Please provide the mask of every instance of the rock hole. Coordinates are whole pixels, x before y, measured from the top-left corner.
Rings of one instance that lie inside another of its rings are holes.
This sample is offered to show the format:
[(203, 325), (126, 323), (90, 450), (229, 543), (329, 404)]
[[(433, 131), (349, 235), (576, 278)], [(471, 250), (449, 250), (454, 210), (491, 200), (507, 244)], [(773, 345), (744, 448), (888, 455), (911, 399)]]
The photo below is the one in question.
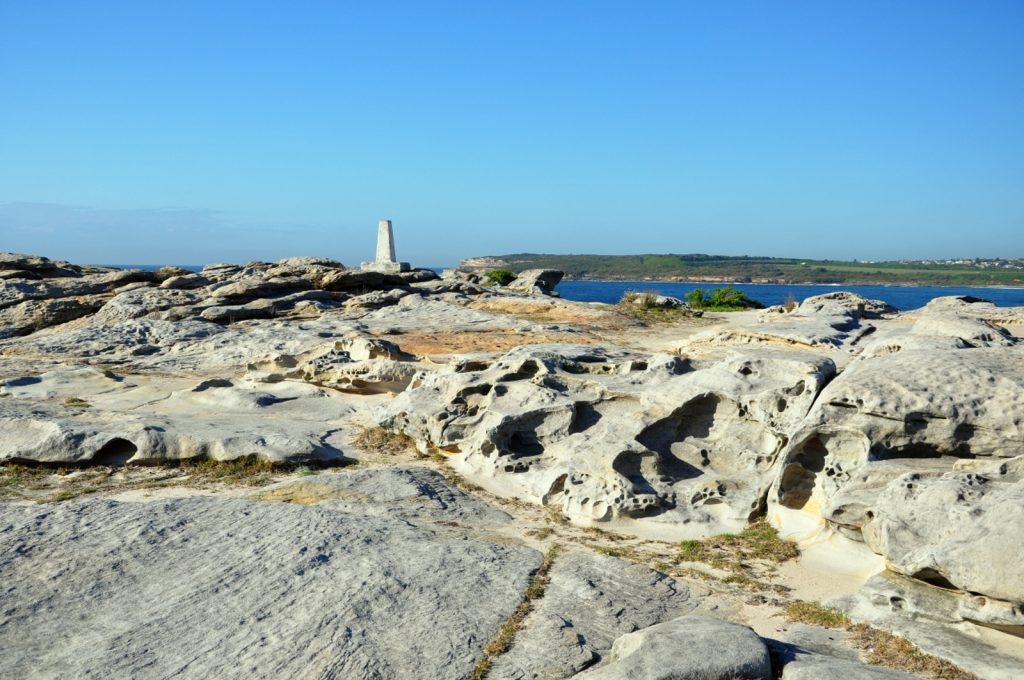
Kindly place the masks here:
[(499, 378), (497, 382), (509, 382), (529, 379), (537, 375), (540, 371), (540, 367), (537, 361), (531, 359), (522, 362), (517, 371)]
[(122, 438), (114, 438), (109, 441), (95, 453), (91, 459), (91, 463), (96, 465), (119, 466), (125, 465), (138, 451), (137, 447), (131, 442)]
[(596, 425), (602, 419), (602, 414), (594, 408), (592, 404), (585, 402), (576, 402), (574, 405), (574, 416), (569, 428), (569, 434), (579, 433), (587, 430)]
[(555, 498), (565, 494), (565, 485), (567, 478), (567, 474), (562, 474), (556, 478), (549, 488), (548, 492), (542, 497), (542, 505), (549, 505)]
[(947, 457), (972, 459), (976, 456), (970, 452), (968, 446), (961, 446), (951, 450), (944, 450), (933, 444), (925, 442), (913, 442), (896, 445), (887, 442), (883, 442), (871, 448), (869, 455), (869, 461), (877, 461), (902, 458), (909, 459), (931, 459)]
[(541, 455), (544, 451), (544, 447), (538, 438), (536, 432), (530, 431), (516, 431), (509, 437), (508, 446), (511, 453), (515, 455)]
[(808, 440), (794, 458), (792, 462), (784, 468), (780, 482), (780, 502), (783, 506), (799, 509), (804, 507), (812, 495), (816, 479), (816, 475), (824, 470), (828, 450), (821, 438), (816, 435)]
[(942, 574), (936, 570), (930, 568), (926, 568), (914, 574), (913, 578), (923, 581), (937, 587), (947, 590), (959, 591), (961, 589), (958, 588)]
[(489, 363), (481, 361), (466, 361), (456, 366), (455, 371), (456, 373), (479, 372), (485, 370), (489, 367)]

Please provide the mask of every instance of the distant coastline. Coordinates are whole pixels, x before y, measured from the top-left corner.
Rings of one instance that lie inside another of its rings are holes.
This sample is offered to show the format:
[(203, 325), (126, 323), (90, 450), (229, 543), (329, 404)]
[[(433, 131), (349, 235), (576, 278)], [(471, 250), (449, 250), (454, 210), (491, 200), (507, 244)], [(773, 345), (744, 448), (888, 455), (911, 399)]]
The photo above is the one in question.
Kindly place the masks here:
[(567, 280), (702, 284), (870, 286), (876, 285), (893, 286), (1006, 288), (1024, 288), (1024, 259), (870, 262), (742, 256), (722, 256), (699, 254), (589, 255), (569, 255), (521, 253), (517, 254), (471, 258), (460, 262), (459, 269), (472, 271), (508, 269), (515, 273), (529, 269), (556, 269), (564, 272)]
[(736, 279), (726, 280), (717, 278), (711, 279), (696, 278), (692, 279), (682, 279), (670, 277), (656, 278), (608, 278), (585, 276), (573, 276), (565, 275), (564, 281), (582, 281), (598, 283), (661, 283), (684, 284), (733, 285), (755, 286), (759, 285), (770, 286), (786, 285), (801, 286), (827, 286), (832, 287), (855, 286), (874, 286), (916, 288), (922, 287), (941, 288), (1014, 289), (1024, 290), (1024, 282), (1013, 284), (979, 284), (975, 285), (945, 284), (927, 284), (907, 282), (899, 282), (889, 283), (874, 281), (869, 282), (852, 280), (840, 282), (825, 282), (786, 280), (742, 280)]

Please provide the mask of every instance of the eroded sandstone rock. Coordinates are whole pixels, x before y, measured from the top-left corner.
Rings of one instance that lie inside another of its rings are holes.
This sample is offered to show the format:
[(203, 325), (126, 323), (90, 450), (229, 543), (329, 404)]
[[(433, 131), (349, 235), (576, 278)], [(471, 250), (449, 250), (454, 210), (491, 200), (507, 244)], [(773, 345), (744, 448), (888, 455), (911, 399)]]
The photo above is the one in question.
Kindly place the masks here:
[[(315, 505), (205, 497), (149, 502), (115, 502), (98, 498), (49, 507), (0, 504), (0, 571), (5, 585), (3, 623), (0, 627), (0, 676), (125, 677), (182, 674), (200, 677), (294, 677), (312, 674), (329, 678), (469, 677), (486, 644), (517, 605), (542, 555), (528, 548), (493, 542), (450, 524), (480, 513), (479, 502), (448, 486), (435, 472), (364, 471), (348, 482), (348, 499)], [(504, 520), (487, 516), (492, 526)]]
[(556, 507), (583, 524), (629, 518), (647, 520), (661, 532), (681, 531), (691, 524), (712, 532), (735, 530), (757, 513), (776, 457), (786, 441), (786, 431), (799, 422), (835, 368), (829, 359), (808, 354), (765, 351), (699, 366), (669, 355), (639, 358), (570, 346), (519, 348), (492, 362), (455, 362), (447, 369), (420, 376), (378, 415), (383, 426), (409, 433), (425, 450), (434, 447), (456, 453), (451, 462), (460, 472), (497, 493)]

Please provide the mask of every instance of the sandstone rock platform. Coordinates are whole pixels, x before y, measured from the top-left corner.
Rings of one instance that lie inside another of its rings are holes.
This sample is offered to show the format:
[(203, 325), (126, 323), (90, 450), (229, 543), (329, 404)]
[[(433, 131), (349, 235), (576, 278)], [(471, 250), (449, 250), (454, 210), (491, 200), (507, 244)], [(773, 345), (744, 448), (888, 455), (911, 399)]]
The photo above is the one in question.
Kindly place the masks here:
[[(842, 627), (865, 623), (914, 644), (934, 664), (900, 668), (928, 677), (1016, 678), (1024, 664), (1024, 554), (1019, 539), (1024, 478), (1024, 311), (963, 297), (938, 298), (919, 310), (902, 311), (843, 291), (808, 299), (794, 309), (681, 318), (654, 328), (614, 309), (554, 298), (559, 273), (532, 271), (515, 286), (489, 286), (476, 274), (355, 270), (321, 257), (151, 272), (82, 266), (31, 256), (0, 254), (0, 613), (0, 674), (15, 677), (301, 676), (346, 677), (899, 677), (900, 670), (872, 666)], [(839, 629), (801, 628), (787, 611), (804, 598), (826, 603)]]

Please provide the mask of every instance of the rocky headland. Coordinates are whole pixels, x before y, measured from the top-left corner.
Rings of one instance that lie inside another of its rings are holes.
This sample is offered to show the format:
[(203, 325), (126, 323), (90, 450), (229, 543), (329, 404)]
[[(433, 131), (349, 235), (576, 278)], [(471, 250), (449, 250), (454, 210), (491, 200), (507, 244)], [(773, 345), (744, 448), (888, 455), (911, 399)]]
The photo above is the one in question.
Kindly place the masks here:
[(902, 311), (843, 291), (808, 299), (797, 307), (724, 314), (676, 314), (644, 323), (614, 307), (569, 302), (552, 295), (561, 273), (534, 269), (501, 287), (474, 273), (351, 269), (327, 258), (306, 258), (155, 272), (80, 266), (33, 256), (0, 253), (0, 675), (5, 677), (644, 678), (1019, 678), (1024, 664), (1024, 311), (963, 297), (937, 298), (921, 309)]

